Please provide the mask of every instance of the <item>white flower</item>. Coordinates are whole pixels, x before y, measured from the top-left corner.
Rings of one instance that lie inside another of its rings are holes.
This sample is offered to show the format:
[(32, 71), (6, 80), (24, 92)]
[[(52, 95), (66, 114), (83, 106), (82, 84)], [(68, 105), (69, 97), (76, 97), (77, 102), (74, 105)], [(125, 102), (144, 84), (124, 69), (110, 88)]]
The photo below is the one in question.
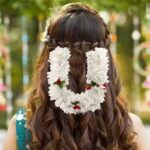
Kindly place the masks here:
[[(91, 85), (91, 82), (95, 82), (97, 84), (96, 86), (92, 86), (90, 90), (86, 90), (86, 91), (79, 94), (77, 94), (66, 88), (69, 83), (69, 80), (68, 75), (70, 70), (69, 61), (71, 55), (68, 47), (63, 48), (58, 46), (51, 52), (50, 51), (49, 60), (50, 66), (50, 70), (47, 74), (48, 82), (49, 85), (48, 92), (49, 95), (51, 100), (55, 100), (55, 105), (61, 109), (66, 113), (71, 114), (85, 113), (90, 110), (94, 112), (95, 110), (100, 109), (100, 104), (104, 102), (106, 90), (100, 87), (105, 83), (109, 83), (107, 72), (108, 74), (109, 66), (109, 60), (107, 54), (107, 49), (103, 48), (95, 48), (95, 51), (92, 50), (86, 53), (87, 59), (87, 69), (86, 82)], [(59, 83), (55, 82), (59, 79)], [(63, 82), (63, 85), (60, 84)]]
[(62, 92), (61, 88), (57, 85), (54, 84), (49, 87), (49, 92), (48, 90), (49, 95), (51, 98), (51, 100), (54, 100), (60, 98), (62, 94)]
[(109, 68), (108, 63), (108, 59), (107, 52), (108, 50), (104, 48), (95, 48), (95, 51), (90, 51), (86, 53), (87, 59), (87, 64), (88, 68), (87, 69), (87, 73), (86, 78), (87, 76), (87, 81), (89, 84), (92, 80), (93, 81), (102, 85), (102, 84), (107, 83), (108, 83), (108, 78), (107, 73)]
[(70, 52), (68, 48), (62, 48), (58, 46), (51, 52), (50, 53), (49, 57), (50, 69), (51, 71), (47, 73), (48, 81), (49, 84), (52, 84), (57, 81), (58, 77), (59, 78), (62, 80), (66, 80), (66, 84), (68, 84), (68, 77), (69, 67), (68, 60), (70, 57)]

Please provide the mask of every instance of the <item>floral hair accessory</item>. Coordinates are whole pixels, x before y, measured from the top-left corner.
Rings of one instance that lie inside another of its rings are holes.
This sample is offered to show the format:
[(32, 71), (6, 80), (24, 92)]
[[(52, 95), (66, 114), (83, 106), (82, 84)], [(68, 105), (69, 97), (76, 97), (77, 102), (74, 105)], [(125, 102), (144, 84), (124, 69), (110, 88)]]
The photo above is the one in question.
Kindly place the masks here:
[(69, 80), (68, 76), (70, 69), (69, 60), (71, 55), (68, 47), (64, 47), (64, 48), (58, 46), (52, 51), (51, 51), (49, 56), (50, 70), (47, 74), (49, 87), (48, 90), (49, 95), (51, 101), (55, 100), (55, 105), (61, 109), (66, 113), (71, 114), (86, 113), (84, 112), (90, 111), (94, 112), (96, 110), (101, 108), (101, 102), (102, 104), (105, 100), (105, 96), (107, 85), (109, 82), (108, 78), (109, 62), (108, 55), (107, 57), (108, 50), (104, 48), (97, 47), (93, 50), (86, 52), (87, 62), (87, 67), (86, 82), (87, 84), (85, 88), (85, 92), (77, 93), (75, 93), (69, 89), (67, 89), (67, 85), (69, 84)]

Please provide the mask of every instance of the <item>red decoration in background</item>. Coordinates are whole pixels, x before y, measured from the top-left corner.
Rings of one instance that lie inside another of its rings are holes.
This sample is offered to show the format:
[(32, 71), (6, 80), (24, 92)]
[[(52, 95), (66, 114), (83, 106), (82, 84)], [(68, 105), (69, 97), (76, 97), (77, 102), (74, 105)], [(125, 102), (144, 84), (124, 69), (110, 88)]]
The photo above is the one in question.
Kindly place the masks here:
[(147, 104), (150, 108), (150, 101), (148, 101)]
[(0, 111), (5, 111), (7, 109), (7, 105), (0, 105)]
[(0, 84), (0, 91), (4, 91), (8, 88), (7, 87), (5, 84), (1, 83)]

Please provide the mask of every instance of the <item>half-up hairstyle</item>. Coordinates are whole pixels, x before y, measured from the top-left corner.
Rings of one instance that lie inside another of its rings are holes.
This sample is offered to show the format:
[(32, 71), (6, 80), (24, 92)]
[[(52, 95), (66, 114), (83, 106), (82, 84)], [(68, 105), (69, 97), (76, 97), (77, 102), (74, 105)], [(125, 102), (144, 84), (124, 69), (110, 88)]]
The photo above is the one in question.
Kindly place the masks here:
[[(50, 21), (47, 23), (45, 44), (37, 63), (32, 85), (32, 90), (29, 97), (28, 108), (31, 110), (27, 112), (28, 120), (28, 125), (35, 136), (36, 140), (31, 142), (31, 149), (38, 150), (48, 150), (52, 149), (57, 150), (129, 150), (136, 150), (136, 145), (133, 141), (134, 135), (131, 119), (129, 118), (128, 111), (119, 103), (119, 96), (121, 88), (119, 79), (111, 53), (109, 49), (110, 43), (110, 35), (106, 25), (99, 15), (97, 11), (84, 4), (78, 3), (73, 3), (63, 7), (62, 11)], [(70, 65), (69, 82), (68, 88), (77, 93), (81, 93), (85, 88), (87, 66), (85, 54), (88, 51), (92, 50), (96, 47), (104, 47), (108, 49), (109, 61), (109, 70), (108, 74), (109, 78), (109, 82), (104, 103), (101, 105), (101, 109), (94, 112), (90, 111), (84, 114), (72, 115), (74, 114), (66, 114), (60, 109), (56, 107), (54, 101), (50, 101), (50, 97), (48, 95), (48, 88), (47, 73), (49, 70), (49, 65), (48, 61), (49, 53), (58, 45), (62, 47), (68, 46), (71, 52), (71, 57), (69, 61)]]

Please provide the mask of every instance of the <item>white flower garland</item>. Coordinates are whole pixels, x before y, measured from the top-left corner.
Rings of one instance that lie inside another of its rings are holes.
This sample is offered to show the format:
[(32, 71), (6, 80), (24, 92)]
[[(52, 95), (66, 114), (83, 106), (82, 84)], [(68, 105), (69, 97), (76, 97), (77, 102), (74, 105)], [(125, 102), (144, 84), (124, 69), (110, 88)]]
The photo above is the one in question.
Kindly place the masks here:
[(92, 50), (86, 53), (87, 61), (87, 69), (86, 82), (87, 84), (85, 92), (80, 93), (80, 94), (72, 92), (70, 89), (67, 89), (67, 85), (69, 84), (68, 74), (70, 70), (69, 61), (71, 55), (69, 49), (70, 48), (64, 47), (64, 48), (57, 46), (50, 54), (49, 56), (50, 70), (47, 74), (49, 87), (49, 91), (48, 91), (50, 98), (50, 100), (55, 100), (55, 105), (60, 108), (66, 113), (72, 114), (83, 113), (87, 112), (88, 111), (93, 111), (93, 112), (98, 109), (100, 109), (100, 103), (103, 103), (105, 99), (106, 86), (108, 82), (109, 82), (107, 72), (108, 74), (109, 67), (109, 63), (108, 65), (109, 60), (107, 54), (108, 50), (104, 48), (100, 48), (96, 47), (94, 52), (93, 50)]

